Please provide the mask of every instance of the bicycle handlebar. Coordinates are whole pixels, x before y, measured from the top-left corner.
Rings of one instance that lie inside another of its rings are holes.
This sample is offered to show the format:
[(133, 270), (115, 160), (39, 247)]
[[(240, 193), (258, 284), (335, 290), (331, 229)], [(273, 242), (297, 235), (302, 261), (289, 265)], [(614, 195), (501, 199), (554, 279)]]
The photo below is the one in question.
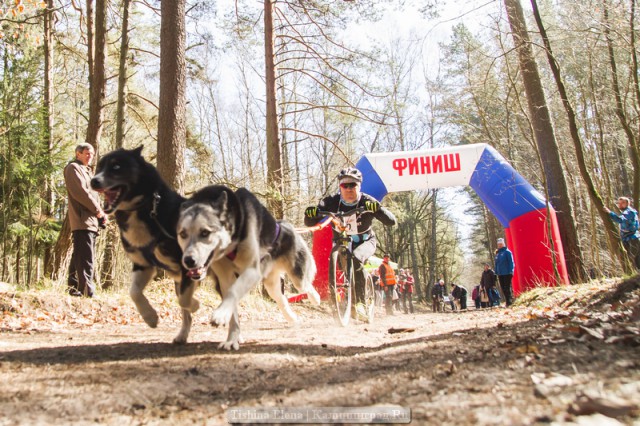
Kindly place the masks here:
[(323, 228), (332, 223), (339, 226), (343, 226), (341, 218), (354, 214), (363, 213), (363, 212), (374, 213), (367, 210), (363, 207), (359, 207), (349, 211), (343, 212), (317, 211), (318, 216), (323, 216), (320, 222), (314, 226), (296, 229), (296, 231), (300, 233), (309, 232), (314, 232), (319, 230)]
[(319, 211), (316, 213), (320, 216), (323, 216), (323, 218), (331, 218), (326, 222), (332, 223), (335, 230), (339, 232), (344, 232), (346, 229), (346, 224), (343, 219), (354, 214), (366, 212), (373, 213), (369, 211), (364, 207), (357, 207), (357, 208), (344, 212), (339, 212)]
[(341, 218), (353, 215), (354, 214), (363, 213), (365, 212), (374, 213), (369, 211), (364, 207), (357, 207), (357, 208), (344, 212), (317, 211), (318, 216), (322, 216), (336, 218)]

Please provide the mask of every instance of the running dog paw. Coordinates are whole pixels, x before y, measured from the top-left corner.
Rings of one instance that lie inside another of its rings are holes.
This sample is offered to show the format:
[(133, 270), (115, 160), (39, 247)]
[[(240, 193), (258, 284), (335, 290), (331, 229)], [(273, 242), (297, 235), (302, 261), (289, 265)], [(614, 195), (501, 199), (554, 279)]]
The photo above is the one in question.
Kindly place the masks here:
[(233, 349), (234, 350), (239, 350), (240, 340), (241, 339), (236, 339), (238, 340), (228, 340), (219, 344), (217, 349), (221, 349), (229, 351)]
[(158, 324), (159, 318), (157, 312), (152, 309), (146, 312), (140, 312), (141, 315), (146, 324), (151, 328), (156, 328)]
[(186, 344), (188, 336), (183, 335), (183, 333), (179, 333), (173, 340), (173, 344), (179, 345), (183, 345)]
[(299, 318), (293, 311), (289, 310), (288, 311), (283, 313), (285, 318), (289, 325), (290, 326), (294, 326), (300, 324), (300, 322)]
[(214, 326), (224, 326), (228, 325), (231, 318), (233, 314), (233, 310), (221, 305), (213, 311), (211, 315), (210, 323)]
[(311, 289), (307, 291), (308, 300), (309, 298), (314, 305), (320, 305), (321, 301), (321, 299), (317, 291), (312, 287)]

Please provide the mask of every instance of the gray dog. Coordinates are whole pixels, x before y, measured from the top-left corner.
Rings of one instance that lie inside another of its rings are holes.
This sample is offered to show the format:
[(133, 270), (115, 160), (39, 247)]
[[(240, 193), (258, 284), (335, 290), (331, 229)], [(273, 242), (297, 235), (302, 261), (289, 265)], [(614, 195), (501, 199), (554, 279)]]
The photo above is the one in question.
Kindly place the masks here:
[(241, 298), (262, 280), (266, 289), (290, 323), (295, 323), (296, 317), (282, 291), (280, 276), (285, 271), (300, 292), (305, 292), (314, 303), (320, 304), (320, 297), (311, 284), (317, 271), (308, 246), (289, 223), (276, 220), (251, 192), (243, 188), (235, 191), (219, 184), (201, 189), (182, 205), (177, 227), (178, 242), (183, 252), (182, 263), (191, 279), (198, 281), (204, 279), (209, 273), (215, 280), (223, 302), (212, 312), (211, 323), (216, 326), (230, 325), (227, 340), (219, 345), (226, 350), (238, 349), (241, 342), (237, 306)]

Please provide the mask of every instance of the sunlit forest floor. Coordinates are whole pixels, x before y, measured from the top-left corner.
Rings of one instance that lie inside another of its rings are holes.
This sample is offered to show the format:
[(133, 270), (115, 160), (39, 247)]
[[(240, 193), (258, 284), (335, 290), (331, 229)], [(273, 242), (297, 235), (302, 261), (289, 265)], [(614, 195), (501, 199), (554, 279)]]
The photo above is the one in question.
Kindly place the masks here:
[(198, 290), (204, 306), (197, 312), (189, 343), (181, 346), (170, 344), (180, 325), (178, 308), (169, 283), (156, 283), (149, 292), (152, 303), (159, 311), (161, 322), (157, 329), (147, 328), (137, 313), (125, 290), (100, 293), (94, 300), (73, 298), (56, 288), (20, 291), (6, 284), (0, 287), (0, 424), (225, 424), (230, 407), (346, 407), (397, 406), (411, 409), (412, 424), (486, 425), (571, 424), (640, 424), (640, 277), (623, 280), (609, 280), (558, 288), (540, 288), (521, 296), (514, 307), (434, 313), (419, 303), (417, 313), (378, 317), (372, 325), (354, 320), (346, 329), (335, 324), (326, 303), (317, 308), (304, 303), (292, 307), (300, 316), (300, 325), (289, 327), (273, 303), (252, 295), (241, 306), (241, 323), (245, 342), (236, 353), (217, 350), (217, 344), (226, 339), (226, 330), (211, 327), (206, 319), (218, 300), (209, 287)]

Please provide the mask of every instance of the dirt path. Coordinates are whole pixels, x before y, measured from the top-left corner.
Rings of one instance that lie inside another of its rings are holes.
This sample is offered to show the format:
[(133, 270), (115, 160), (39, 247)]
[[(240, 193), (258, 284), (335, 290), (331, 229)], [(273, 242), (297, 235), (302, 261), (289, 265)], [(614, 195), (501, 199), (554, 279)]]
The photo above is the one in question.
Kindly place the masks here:
[[(179, 326), (175, 318), (166, 318), (157, 329), (150, 329), (137, 320), (125, 325), (91, 320), (88, 324), (58, 320), (59, 327), (47, 327), (48, 321), (34, 319), (37, 326), (18, 328), (3, 327), (0, 336), (0, 424), (212, 424), (225, 424), (227, 409), (237, 407), (325, 407), (389, 405), (411, 408), (413, 424), (481, 425), (486, 424), (631, 424), (639, 421), (640, 367), (638, 322), (631, 309), (614, 311), (609, 305), (599, 310), (567, 309), (565, 301), (556, 308), (516, 308), (437, 314), (429, 312), (380, 318), (373, 324), (355, 323), (346, 328), (336, 326), (326, 312), (306, 306), (294, 307), (301, 316), (300, 326), (289, 328), (271, 304), (262, 312), (245, 313), (241, 319), (245, 344), (236, 352), (221, 352), (216, 345), (226, 337), (226, 331), (206, 325), (206, 312), (198, 312), (189, 343), (181, 347), (170, 343)], [(6, 308), (8, 301), (2, 298), (5, 325), (17, 320), (21, 312)], [(401, 327), (413, 329), (403, 333), (390, 333), (389, 329)], [(95, 300), (72, 303), (96, 304)], [(101, 301), (101, 312), (108, 312)]]

